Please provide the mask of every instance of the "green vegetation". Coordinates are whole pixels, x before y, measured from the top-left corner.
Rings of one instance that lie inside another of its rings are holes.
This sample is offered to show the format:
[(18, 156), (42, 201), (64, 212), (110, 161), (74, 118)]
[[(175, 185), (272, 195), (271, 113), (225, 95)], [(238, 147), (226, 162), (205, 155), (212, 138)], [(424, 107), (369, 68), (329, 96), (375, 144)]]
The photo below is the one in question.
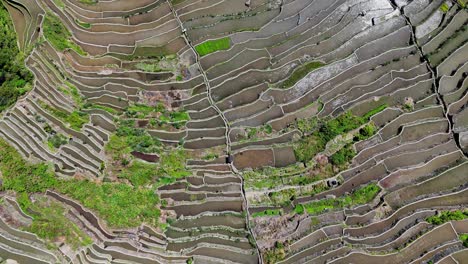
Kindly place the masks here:
[(156, 170), (157, 166), (154, 164), (148, 163), (141, 161), (136, 160), (131, 163), (131, 165), (124, 169), (118, 176), (120, 178), (128, 179), (133, 186), (143, 186), (149, 184), (156, 174)]
[(426, 221), (430, 223), (435, 225), (439, 225), (449, 221), (456, 220), (462, 220), (468, 218), (468, 210), (460, 211), (462, 210), (458, 210), (456, 211), (443, 211), (438, 214), (427, 218)]
[(252, 217), (256, 217), (273, 216), (278, 216), (282, 214), (282, 210), (280, 209), (268, 209), (260, 212), (256, 212), (252, 214)]
[[(160, 212), (157, 207), (159, 199), (152, 189), (136, 188), (123, 184), (105, 183), (101, 184), (85, 180), (62, 180), (55, 177), (51, 167), (44, 163), (36, 164), (28, 164), (14, 148), (10, 146), (4, 141), (0, 139), (0, 171), (3, 177), (3, 181), (2, 190), (14, 190), (21, 196), (32, 193), (44, 193), (47, 189), (51, 189), (68, 196), (76, 200), (86, 207), (94, 211), (107, 222), (109, 226), (118, 228), (129, 227), (135, 227), (139, 225), (143, 222), (156, 226)], [(17, 202), (23, 207), (29, 206), (28, 199), (21, 199)]]
[(74, 129), (75, 130), (82, 130), (80, 129), (84, 126), (83, 125), (89, 122), (89, 116), (86, 112), (78, 111), (76, 110), (70, 113), (57, 109), (49, 105), (42, 101), (39, 101), (40, 106), (54, 116), (63, 122), (68, 124), (70, 128)]
[(125, 112), (125, 115), (130, 118), (137, 118), (141, 119), (151, 117), (155, 117), (150, 121), (150, 125), (154, 127), (162, 126), (166, 124), (170, 124), (177, 129), (186, 124), (186, 122), (190, 120), (190, 116), (187, 112), (183, 110), (175, 111), (168, 111), (161, 102), (155, 106), (150, 106), (139, 104), (135, 104), (128, 107)]
[(144, 153), (156, 153), (160, 152), (161, 144), (157, 138), (149, 135), (147, 131), (141, 128), (134, 128), (134, 120), (121, 120), (118, 127), (116, 131), (116, 135), (121, 138), (125, 139), (126, 143), (130, 146), (132, 150)]
[(305, 211), (305, 209), (303, 205), (301, 204), (299, 204), (294, 207), (294, 212), (297, 214), (303, 214)]
[(62, 9), (65, 8), (65, 5), (63, 1), (61, 0), (54, 0), (54, 2), (56, 5), (58, 7)]
[[(162, 56), (158, 56), (150, 60), (145, 61), (137, 63), (135, 66), (136, 69), (147, 72), (166, 72), (173, 71), (174, 69), (174, 65), (177, 64), (177, 54), (167, 54), (169, 55)], [(178, 75), (176, 78), (179, 77)]]
[(319, 61), (312, 61), (304, 64), (295, 69), (291, 75), (286, 80), (281, 83), (280, 87), (283, 88), (287, 88), (291, 87), (297, 83), (300, 80), (305, 77), (308, 73), (325, 65), (325, 64)]
[(457, 2), (462, 8), (466, 8), (466, 0), (457, 0)]
[(303, 127), (319, 127), (310, 135), (305, 137), (300, 140), (295, 144), (294, 149), (297, 160), (303, 162), (307, 162), (313, 159), (316, 154), (324, 150), (327, 142), (332, 139), (341, 134), (343, 134), (357, 128), (366, 122), (364, 118), (352, 115), (350, 112), (347, 112), (334, 119), (328, 121), (322, 122), (312, 126), (303, 125)]
[[(322, 213), (328, 210), (339, 209), (356, 205), (363, 204), (367, 203), (373, 200), (380, 191), (381, 190), (379, 186), (373, 183), (371, 183), (359, 189), (355, 190), (352, 194), (337, 198), (331, 199), (324, 199), (301, 205), (296, 205), (295, 212), (301, 212), (305, 209), (306, 212), (311, 215), (314, 215)], [(304, 207), (303, 209), (297, 208), (298, 207)]]
[(86, 22), (83, 22), (77, 19), (75, 19), (76, 25), (77, 23), (80, 27), (88, 29), (91, 28), (91, 24)]
[(449, 9), (449, 8), (448, 4), (444, 2), (439, 8), (443, 13), (447, 13)]
[(20, 51), (17, 44), (17, 38), (12, 21), (6, 8), (0, 2), (0, 85), (0, 113), (15, 103), (19, 97), (23, 95), (32, 88), (33, 74), (25, 67), (24, 62), (25, 54)]
[(383, 104), (371, 110), (364, 115), (363, 116), (364, 119), (368, 119), (376, 114), (381, 112), (387, 108), (388, 106), (387, 104)]
[(73, 222), (66, 218), (66, 209), (58, 203), (51, 200), (47, 201), (46, 197), (41, 197), (33, 202), (26, 201), (27, 206), (25, 208), (25, 199), (29, 199), (25, 193), (23, 193), (21, 198), (23, 201), (23, 209), (35, 212), (32, 214), (33, 218), (32, 224), (25, 230), (37, 234), (39, 237), (48, 241), (54, 241), (61, 237), (65, 238), (65, 242), (73, 248), (76, 249), (81, 246), (87, 246), (93, 243), (91, 238), (75, 224)]
[(107, 112), (114, 115), (119, 115), (121, 113), (120, 111), (110, 107), (100, 105), (87, 102), (82, 107), (85, 109), (99, 109)]
[(205, 155), (201, 158), (204, 160), (213, 160), (218, 158), (219, 156), (218, 154), (214, 153), (209, 153)]
[(202, 43), (196, 46), (195, 47), (196, 51), (198, 52), (201, 57), (214, 52), (221, 50), (226, 50), (230, 48), (230, 38), (228, 37), (227, 37), (215, 40), (209, 40)]
[(98, 2), (98, 0), (79, 0), (80, 2), (81, 3), (91, 5), (97, 4)]
[(265, 252), (263, 258), (264, 256), (264, 259), (265, 263), (270, 264), (276, 263), (282, 260), (286, 257), (285, 247), (283, 243), (277, 241), (275, 244), (275, 247)]
[(68, 139), (69, 140), (65, 135), (57, 133), (51, 136), (49, 136), (48, 140), (48, 144), (52, 149), (57, 148), (58, 148), (63, 145), (68, 143)]
[(187, 156), (186, 152), (182, 149), (175, 149), (177, 150), (172, 150), (162, 156), (159, 162), (157, 173), (159, 178), (158, 179), (157, 186), (160, 186), (169, 184), (174, 183), (177, 179), (186, 177), (192, 174), (187, 170), (185, 166), (186, 164)]
[(145, 63), (141, 62), (137, 64), (136, 63), (135, 68), (146, 72), (158, 72), (171, 71), (171, 69), (163, 68), (162, 69), (159, 65), (159, 63)]
[(338, 166), (342, 166), (348, 163), (356, 154), (355, 150), (353, 148), (352, 144), (347, 144), (347, 145), (331, 156), (330, 155), (330, 160), (332, 164)]
[[(315, 117), (303, 119), (297, 121), (297, 128), (302, 132), (304, 136), (302, 139), (295, 143), (294, 148), (296, 159), (302, 162), (307, 162), (313, 159), (315, 155), (324, 150), (327, 142), (335, 138), (336, 136), (345, 134), (365, 124), (366, 124), (355, 136), (353, 140), (355, 142), (366, 139), (372, 136), (376, 133), (377, 129), (372, 122), (368, 123), (372, 116), (384, 110), (388, 105), (382, 105), (361, 116), (363, 117), (353, 115), (351, 112), (347, 112), (334, 119), (328, 120), (320, 120)], [(342, 164), (344, 163), (339, 161), (346, 157), (351, 158), (354, 156), (349, 148), (344, 152), (340, 153), (335, 156), (335, 164)]]
[(78, 53), (78, 54), (85, 55), (85, 52), (71, 39), (72, 35), (70, 31), (64, 26), (58, 17), (51, 13), (47, 13), (44, 18), (43, 26), (44, 36), (54, 47), (60, 51), (63, 51), (67, 49), (71, 49)]
[(468, 248), (468, 234), (460, 234), (459, 237), (463, 244), (463, 246)]
[(175, 182), (178, 178), (183, 178), (190, 175), (190, 172), (185, 168), (186, 154), (182, 149), (178, 149), (163, 155), (162, 156), (158, 164), (153, 164), (135, 160), (117, 176), (129, 180), (135, 187), (156, 183), (156, 186), (166, 185)]
[(54, 187), (57, 191), (70, 197), (78, 201), (84, 206), (96, 212), (112, 227), (120, 228), (129, 227), (135, 227), (139, 225), (143, 222), (156, 226), (157, 225), (160, 212), (157, 207), (159, 199), (152, 189), (136, 188), (124, 184), (106, 183), (99, 184), (85, 180), (71, 180), (69, 181), (61, 181)]
[(64, 94), (70, 96), (73, 100), (78, 108), (82, 108), (84, 106), (83, 103), (84, 99), (77, 89), (74, 85), (67, 81), (65, 81), (66, 86), (61, 86), (57, 88), (60, 91)]

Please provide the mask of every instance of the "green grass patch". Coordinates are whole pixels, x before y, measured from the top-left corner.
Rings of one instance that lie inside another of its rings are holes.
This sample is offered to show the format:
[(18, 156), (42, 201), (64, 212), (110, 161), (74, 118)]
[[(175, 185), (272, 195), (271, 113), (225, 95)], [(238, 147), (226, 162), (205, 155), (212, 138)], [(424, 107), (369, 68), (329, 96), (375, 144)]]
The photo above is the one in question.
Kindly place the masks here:
[(457, 2), (462, 8), (466, 8), (466, 0), (457, 0)]
[(427, 218), (426, 221), (430, 223), (435, 225), (439, 225), (453, 220), (463, 220), (467, 218), (468, 218), (468, 210), (458, 210), (456, 211), (443, 211), (438, 214)]
[(164, 105), (160, 103), (155, 106), (149, 106), (141, 104), (135, 104), (128, 107), (125, 112), (125, 115), (130, 118), (139, 118), (141, 119), (151, 117), (155, 118), (151, 120), (150, 125), (155, 126), (162, 126), (166, 124), (171, 124), (174, 128), (179, 128), (186, 124), (186, 122), (190, 120), (190, 116), (187, 112), (183, 110), (173, 111), (169, 111), (165, 109)]
[(218, 154), (214, 153), (209, 153), (205, 155), (201, 158), (204, 160), (214, 160), (218, 158), (219, 156)]
[(348, 164), (356, 154), (355, 150), (353, 148), (352, 144), (348, 144), (332, 155), (330, 157), (330, 162), (334, 165), (338, 166), (342, 166)]
[[(65, 237), (65, 243), (69, 245), (74, 249), (76, 249), (82, 246), (87, 246), (92, 244), (93, 240), (73, 222), (66, 217), (67, 211), (61, 204), (50, 199), (48, 202), (45, 197), (41, 197), (33, 202), (25, 202), (28, 203), (27, 208), (22, 208), (34, 211), (32, 224), (24, 230), (37, 234), (41, 238), (46, 240), (52, 242)], [(21, 199), (28, 199), (27, 195), (24, 192)], [(23, 200), (22, 205), (26, 204)]]
[(65, 8), (65, 5), (63, 1), (61, 0), (53, 0), (56, 6), (62, 9)]
[(291, 87), (297, 83), (300, 80), (305, 77), (308, 73), (325, 65), (325, 64), (319, 61), (312, 61), (304, 64), (296, 68), (290, 76), (286, 80), (281, 83), (280, 87), (284, 89), (287, 88)]
[(260, 212), (256, 212), (252, 214), (252, 217), (256, 217), (273, 216), (278, 216), (282, 214), (282, 210), (280, 209), (268, 209)]
[[(3, 179), (2, 190), (12, 190), (18, 193), (44, 193), (48, 188), (68, 196), (76, 200), (86, 207), (94, 211), (112, 227), (118, 228), (133, 227), (139, 226), (143, 222), (157, 226), (160, 213), (158, 207), (159, 199), (152, 189), (137, 188), (124, 184), (104, 183), (100, 184), (86, 180), (61, 180), (56, 177), (51, 167), (44, 163), (34, 164), (27, 163), (16, 150), (4, 141), (0, 139), (0, 169)], [(23, 208), (30, 205), (27, 199), (18, 200)]]
[[(373, 183), (371, 183), (354, 191), (352, 194), (333, 199), (324, 199), (301, 205), (297, 205), (296, 207), (303, 206), (305, 211), (309, 214), (312, 215), (320, 214), (326, 211), (338, 209), (367, 203), (373, 200), (380, 191), (381, 190), (379, 186)], [(303, 209), (296, 209), (295, 207), (295, 211), (300, 211)]]
[(71, 49), (79, 54), (83, 55), (87, 54), (82, 50), (83, 49), (71, 40), (72, 35), (70, 31), (64, 26), (58, 17), (51, 13), (47, 13), (44, 18), (43, 25), (43, 30), (45, 38), (57, 49), (60, 51), (63, 51), (67, 49)]
[(201, 57), (214, 52), (221, 50), (226, 50), (230, 48), (231, 43), (230, 42), (230, 38), (228, 37), (227, 37), (215, 40), (209, 40), (202, 43), (196, 46), (195, 47), (196, 51), (198, 52)]
[(83, 125), (89, 122), (89, 116), (87, 113), (80, 111), (76, 110), (70, 113), (57, 109), (45, 103), (46, 102), (39, 101), (40, 106), (55, 117), (62, 121), (63, 122), (69, 125), (69, 127), (75, 130), (82, 130), (80, 129), (84, 126)]
[(0, 3), (0, 70), (0, 112), (1, 112), (13, 105), (17, 101), (19, 97), (23, 95), (27, 92), (32, 89), (33, 74), (25, 67), (24, 62), (25, 54), (19, 50), (17, 42), (17, 36), (10, 16), (4, 5)]
[(186, 152), (182, 149), (177, 149), (164, 154), (163, 154), (158, 164), (153, 164), (135, 160), (126, 169), (125, 167), (118, 177), (128, 179), (133, 186), (142, 186), (155, 183), (158, 186), (166, 185), (175, 182), (177, 179), (192, 175), (186, 168)]
[(90, 5), (94, 5), (98, 3), (100, 1), (96, 0), (79, 0), (79, 2), (85, 4)]

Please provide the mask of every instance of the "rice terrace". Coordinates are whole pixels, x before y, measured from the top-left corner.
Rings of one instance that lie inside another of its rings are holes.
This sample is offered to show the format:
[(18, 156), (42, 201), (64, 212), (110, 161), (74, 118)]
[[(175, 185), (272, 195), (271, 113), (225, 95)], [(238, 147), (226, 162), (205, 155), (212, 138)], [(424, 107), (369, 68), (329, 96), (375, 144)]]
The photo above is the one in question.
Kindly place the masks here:
[(0, 0), (0, 263), (149, 264), (281, 263), (388, 264), (413, 263), (468, 264), (468, 0)]

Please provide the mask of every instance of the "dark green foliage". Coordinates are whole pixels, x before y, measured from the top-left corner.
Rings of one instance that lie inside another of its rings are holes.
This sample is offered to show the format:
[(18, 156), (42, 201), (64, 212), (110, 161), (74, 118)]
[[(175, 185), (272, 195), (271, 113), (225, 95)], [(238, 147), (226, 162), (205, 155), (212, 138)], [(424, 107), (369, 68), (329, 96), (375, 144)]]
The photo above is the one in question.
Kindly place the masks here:
[(425, 220), (428, 222), (435, 225), (439, 225), (449, 221), (456, 220), (462, 220), (468, 218), (468, 210), (460, 211), (462, 210), (458, 210), (456, 211), (444, 211), (434, 216), (429, 217)]
[(381, 190), (379, 186), (373, 183), (372, 183), (354, 191), (352, 194), (332, 199), (323, 199), (309, 203), (303, 205), (305, 209), (309, 214), (313, 215), (322, 213), (328, 210), (339, 209), (346, 207), (367, 203), (371, 201)]
[(289, 76), (289, 78), (282, 82), (283, 83), (279, 86), (282, 88), (287, 88), (291, 87), (297, 83), (300, 80), (305, 77), (308, 73), (325, 65), (325, 64), (319, 61), (312, 61), (304, 64), (295, 69), (293, 73)]
[(159, 202), (158, 196), (150, 189), (135, 188), (128, 185), (122, 184), (105, 183), (101, 184), (85, 180), (59, 180), (55, 175), (49, 166), (43, 163), (32, 165), (27, 163), (16, 150), (4, 141), (0, 139), (0, 170), (3, 177), (3, 189), (15, 191), (24, 195), (20, 195), (19, 203), (24, 208), (32, 204), (27, 198), (26, 193), (30, 193), (45, 192), (48, 188), (63, 194), (67, 195), (81, 203), (84, 206), (96, 212), (112, 227), (134, 227), (140, 225), (143, 221), (156, 226), (160, 212), (157, 206)]
[(33, 79), (33, 74), (24, 66), (24, 54), (20, 52), (17, 43), (17, 38), (11, 18), (2, 3), (0, 3), (0, 112), (6, 109), (15, 103), (19, 97), (27, 92), (31, 87), (31, 83)]
[(68, 138), (62, 134), (57, 134), (50, 136), (48, 139), (49, 144), (50, 144), (55, 148), (59, 148), (60, 146), (68, 143)]

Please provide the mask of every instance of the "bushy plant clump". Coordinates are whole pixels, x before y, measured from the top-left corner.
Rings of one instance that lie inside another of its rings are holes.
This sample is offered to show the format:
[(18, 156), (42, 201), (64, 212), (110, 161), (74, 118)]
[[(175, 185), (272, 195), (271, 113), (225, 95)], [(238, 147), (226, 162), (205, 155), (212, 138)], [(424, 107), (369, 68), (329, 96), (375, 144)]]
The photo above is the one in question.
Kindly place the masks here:
[(455, 211), (443, 211), (438, 214), (427, 218), (426, 221), (430, 223), (435, 225), (439, 225), (449, 221), (456, 220), (463, 220), (467, 218), (468, 218), (468, 210), (459, 210)]
[(24, 65), (25, 54), (20, 51), (17, 44), (17, 38), (14, 27), (8, 12), (4, 6), (0, 3), (0, 83), (0, 113), (15, 103), (19, 97), (23, 95), (32, 88), (33, 75)]

